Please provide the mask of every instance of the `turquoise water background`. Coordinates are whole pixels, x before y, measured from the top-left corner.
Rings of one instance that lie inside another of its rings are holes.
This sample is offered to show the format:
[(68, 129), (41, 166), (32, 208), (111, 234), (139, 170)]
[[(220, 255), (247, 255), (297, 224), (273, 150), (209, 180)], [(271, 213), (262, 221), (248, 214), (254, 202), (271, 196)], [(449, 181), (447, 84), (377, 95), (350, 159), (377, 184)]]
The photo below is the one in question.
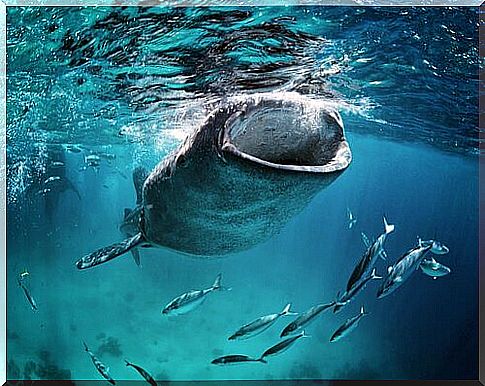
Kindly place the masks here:
[[(326, 378), (331, 379), (477, 379), (478, 370), (478, 103), (477, 12), (472, 9), (292, 7), (288, 8), (193, 9), (121, 8), (9, 9), (8, 22), (7, 190), (8, 194), (8, 378), (100, 379), (82, 346), (83, 339), (107, 366), (115, 379), (139, 379), (139, 375), (123, 363), (125, 358), (146, 368), (157, 380)], [(152, 167), (179, 144), (219, 99), (227, 95), (286, 89), (334, 101), (341, 111), (354, 158), (350, 168), (331, 186), (319, 194), (273, 238), (242, 253), (213, 260), (195, 260), (164, 249), (142, 249), (142, 268), (137, 268), (129, 254), (94, 269), (78, 272), (73, 263), (81, 256), (124, 237), (118, 229), (124, 208), (134, 206), (135, 196), (130, 173), (138, 165)], [(389, 261), (378, 261), (378, 273), (385, 274), (388, 265), (417, 243), (417, 237), (438, 239), (450, 248), (450, 253), (436, 258), (452, 269), (451, 274), (436, 281), (419, 271), (393, 295), (377, 300), (377, 283), (370, 283), (362, 294), (339, 314), (325, 313), (306, 330), (312, 337), (300, 340), (288, 351), (263, 363), (218, 368), (209, 362), (217, 356), (236, 353), (257, 356), (279, 340), (279, 333), (293, 317), (283, 317), (269, 330), (249, 341), (233, 342), (226, 339), (242, 325), (262, 315), (280, 311), (289, 301), (299, 313), (318, 303), (335, 299), (365, 249), (360, 237), (361, 230), (373, 239), (383, 232), (382, 215), (397, 227), (385, 243)], [(35, 183), (46, 175), (46, 165), (61, 154), (64, 158), (66, 175), (79, 192), (81, 199), (70, 190), (60, 194), (54, 209), (48, 211)], [(179, 317), (165, 317), (159, 312), (171, 299), (191, 289), (208, 288), (219, 272), (230, 291), (213, 293), (199, 309)], [(328, 339), (343, 321), (357, 314), (362, 304), (370, 313), (348, 338), (332, 345)], [(40, 310), (33, 313), (15, 279), (24, 268), (30, 272), (28, 283)], [(112, 160), (102, 160), (99, 170), (83, 169), (85, 156), (94, 150), (115, 155)], [(358, 222), (349, 231), (346, 210), (350, 207)], [(79, 153), (68, 150), (68, 145), (79, 147)]]

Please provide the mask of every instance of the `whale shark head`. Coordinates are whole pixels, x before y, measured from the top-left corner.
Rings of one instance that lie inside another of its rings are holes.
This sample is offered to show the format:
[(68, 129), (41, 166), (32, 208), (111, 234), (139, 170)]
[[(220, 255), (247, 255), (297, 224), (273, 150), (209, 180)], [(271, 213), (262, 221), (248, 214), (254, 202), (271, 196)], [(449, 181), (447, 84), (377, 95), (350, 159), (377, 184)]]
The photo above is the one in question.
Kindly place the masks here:
[(208, 115), (202, 124), (193, 131), (179, 148), (160, 162), (147, 178), (143, 187), (143, 205), (145, 210), (144, 235), (151, 244), (169, 248), (194, 256), (219, 256), (240, 251), (266, 240), (281, 229), (292, 217), (303, 209), (317, 193), (331, 184), (351, 163), (351, 151), (345, 138), (342, 120), (338, 112), (327, 103), (294, 93), (251, 94), (227, 99)]
[(351, 163), (351, 154), (349, 146), (344, 136), (344, 129), (342, 120), (339, 112), (323, 101), (311, 99), (298, 93), (279, 93), (257, 94), (236, 102), (237, 107), (233, 113), (228, 116), (219, 135), (220, 139), (219, 145), (222, 151), (231, 153), (238, 157), (272, 168), (287, 170), (320, 173), (329, 173), (345, 169)]

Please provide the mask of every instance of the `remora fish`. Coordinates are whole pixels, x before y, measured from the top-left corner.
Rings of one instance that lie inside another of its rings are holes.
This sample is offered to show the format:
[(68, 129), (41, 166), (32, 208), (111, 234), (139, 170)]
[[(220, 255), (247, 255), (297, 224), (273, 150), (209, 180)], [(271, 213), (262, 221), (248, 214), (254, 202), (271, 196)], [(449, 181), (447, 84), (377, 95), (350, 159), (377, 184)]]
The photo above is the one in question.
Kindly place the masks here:
[(115, 382), (111, 377), (109, 373), (109, 367), (106, 367), (89, 349), (86, 343), (83, 340), (83, 343), (85, 350), (89, 355), (94, 365), (98, 371), (107, 381), (113, 385), (115, 385)]
[(418, 268), (426, 254), (432, 248), (432, 244), (425, 245), (419, 240), (418, 246), (408, 251), (392, 266), (388, 267), (388, 274), (378, 291), (377, 296), (378, 298), (382, 298), (393, 292), (405, 282)]
[(304, 313), (299, 316), (292, 322), (285, 327), (281, 333), (279, 337), (283, 337), (292, 333), (293, 333), (307, 325), (316, 318), (319, 314), (335, 305), (335, 302), (324, 304), (319, 304), (312, 307)]
[(127, 367), (131, 367), (135, 369), (149, 384), (153, 386), (157, 386), (157, 382), (154, 379), (146, 370), (139, 366), (132, 363), (131, 363), (125, 359), (126, 365)]
[(422, 262), (420, 265), (421, 270), (427, 275), (433, 277), (433, 279), (447, 275), (451, 273), (451, 269), (448, 267), (438, 262), (433, 258), (428, 259), (424, 258)]
[(341, 297), (338, 297), (337, 303), (334, 309), (334, 313), (339, 312), (342, 308), (353, 300), (361, 290), (363, 290), (369, 281), (374, 280), (382, 279), (382, 277), (376, 274), (376, 269), (374, 268), (371, 274), (362, 280), (352, 287), (350, 291), (346, 291)]
[(251, 362), (256, 362), (267, 363), (263, 358), (259, 358), (259, 359), (252, 358), (246, 355), (239, 355), (235, 354), (237, 355), (231, 355), (223, 356), (215, 359), (210, 363), (217, 365), (227, 365), (244, 363)]
[(347, 214), (349, 222), (348, 225), (348, 229), (352, 229), (352, 227), (356, 224), (357, 220), (353, 215), (349, 208), (347, 208)]
[(386, 239), (387, 235), (394, 231), (394, 225), (388, 224), (386, 219), (384, 216), (383, 218), (385, 229), (385, 233), (381, 234), (367, 250), (363, 256), (361, 260), (357, 265), (351, 275), (347, 284), (346, 290), (350, 291), (353, 286), (360, 280), (368, 275), (371, 271), (378, 257), (383, 249), (383, 245)]
[(24, 294), (29, 302), (33, 311), (37, 311), (38, 309), (37, 304), (35, 300), (31, 294), (28, 288), (23, 284), (24, 276), (29, 274), (26, 272), (23, 273), (19, 275), (21, 276), (18, 278), (18, 282), (19, 286), (23, 289)]
[(224, 289), (220, 286), (222, 276), (220, 273), (216, 278), (213, 284), (210, 288), (202, 290), (193, 290), (183, 294), (176, 298), (166, 305), (162, 311), (162, 314), (168, 314), (179, 315), (184, 314), (194, 309), (198, 306), (202, 304), (206, 298), (206, 296), (214, 291)]
[(261, 333), (273, 325), (280, 316), (292, 315), (296, 315), (296, 313), (291, 312), (290, 309), (291, 304), (287, 304), (283, 310), (279, 313), (272, 314), (260, 317), (249, 323), (241, 327), (241, 328), (228, 338), (228, 340), (234, 340), (238, 339), (241, 340), (250, 338), (255, 336)]
[(330, 339), (330, 342), (336, 342), (345, 337), (357, 327), (359, 322), (364, 316), (369, 314), (367, 311), (366, 313), (363, 306), (362, 306), (359, 314), (349, 319), (342, 325), (337, 329)]
[(310, 336), (306, 335), (304, 331), (303, 331), (297, 335), (292, 336), (288, 338), (287, 338), (266, 350), (261, 356), (260, 359), (264, 359), (265, 357), (272, 356), (279, 354), (285, 351), (299, 339), (303, 337), (308, 337)]

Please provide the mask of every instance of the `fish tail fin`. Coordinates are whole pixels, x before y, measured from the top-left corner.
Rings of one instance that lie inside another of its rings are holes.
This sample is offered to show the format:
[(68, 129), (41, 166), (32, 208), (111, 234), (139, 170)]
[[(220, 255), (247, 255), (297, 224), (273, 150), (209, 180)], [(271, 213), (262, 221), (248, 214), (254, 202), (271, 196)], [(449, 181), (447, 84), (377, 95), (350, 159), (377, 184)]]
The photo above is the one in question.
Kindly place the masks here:
[(374, 268), (371, 274), (371, 279), (376, 280), (384, 278), (382, 276), (378, 276), (376, 270), (376, 268)]
[(290, 310), (291, 304), (292, 303), (288, 303), (285, 307), (280, 313), (281, 316), (297, 315), (297, 313)]
[(360, 312), (362, 315), (369, 315), (369, 312), (365, 311), (364, 306), (362, 306)]
[(131, 366), (131, 363), (127, 360), (125, 358), (124, 362), (125, 361), (126, 366)]
[(212, 289), (215, 290), (219, 290), (223, 288), (221, 285), (222, 275), (223, 274), (219, 273), (216, 278), (212, 286)]
[(267, 364), (267, 361), (262, 357), (261, 357), (256, 360), (256, 361), (266, 364)]
[(306, 333), (304, 330), (301, 332), (301, 336), (304, 338), (309, 338), (312, 336), (307, 334)]
[(333, 313), (337, 313), (343, 308), (343, 304), (341, 304), (337, 303), (334, 308)]
[(383, 216), (383, 220), (385, 228), (385, 233), (388, 234), (393, 232), (395, 228), (396, 227), (392, 224), (388, 224), (387, 220), (385, 216)]
[(83, 339), (82, 341), (83, 345), (86, 352), (89, 352), (89, 349), (87, 345)]

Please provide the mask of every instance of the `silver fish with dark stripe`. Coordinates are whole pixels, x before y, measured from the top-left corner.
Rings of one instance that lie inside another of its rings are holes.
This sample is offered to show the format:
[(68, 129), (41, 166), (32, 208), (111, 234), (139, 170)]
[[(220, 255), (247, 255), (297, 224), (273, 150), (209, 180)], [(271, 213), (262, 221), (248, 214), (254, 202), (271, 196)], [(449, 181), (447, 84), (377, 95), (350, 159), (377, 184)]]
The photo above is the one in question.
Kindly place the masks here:
[(83, 343), (85, 350), (89, 355), (93, 363), (97, 370), (107, 381), (113, 385), (115, 385), (116, 384), (112, 377), (110, 376), (109, 371), (109, 367), (105, 366), (89, 349), (86, 343), (83, 340)]
[(299, 316), (292, 322), (285, 327), (281, 333), (279, 337), (284, 337), (301, 329), (308, 324), (314, 320), (319, 314), (335, 305), (335, 302), (324, 304), (319, 304), (312, 307), (304, 313)]
[(135, 369), (149, 384), (153, 386), (157, 386), (157, 382), (154, 379), (146, 370), (141, 367), (130, 362), (125, 359), (125, 362), (127, 367), (131, 367)]

